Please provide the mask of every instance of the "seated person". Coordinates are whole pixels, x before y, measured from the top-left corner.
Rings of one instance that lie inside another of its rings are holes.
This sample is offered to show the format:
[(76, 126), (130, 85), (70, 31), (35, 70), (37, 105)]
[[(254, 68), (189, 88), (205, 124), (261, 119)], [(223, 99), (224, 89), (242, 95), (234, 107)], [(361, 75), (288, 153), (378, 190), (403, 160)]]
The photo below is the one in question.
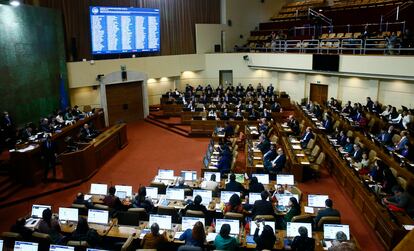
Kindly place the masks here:
[(392, 143), (393, 129), (393, 125), (390, 132), (390, 130), (381, 129), (381, 132), (377, 137), (378, 140), (385, 145), (390, 145)]
[(224, 214), (228, 212), (236, 213), (247, 214), (242, 205), (240, 197), (236, 194), (233, 194), (230, 198), (223, 211)]
[(293, 240), (291, 246), (291, 250), (294, 251), (314, 251), (315, 249), (315, 239), (311, 238), (308, 237), (308, 231), (306, 227), (301, 226), (298, 230), (299, 236), (296, 236)]
[(353, 149), (354, 147), (354, 150), (351, 156), (353, 160), (353, 161), (358, 162), (360, 162), (362, 160), (362, 156), (363, 152), (360, 145), (358, 144), (354, 144)]
[(353, 142), (354, 142), (353, 138), (349, 137), (347, 137), (345, 146), (341, 148), (340, 149), (348, 154), (353, 154), (354, 149), (354, 145)]
[(194, 199), (193, 203), (188, 204), (183, 210), (183, 214), (184, 216), (187, 210), (202, 211), (206, 217), (207, 215), (207, 209), (204, 205), (200, 204), (202, 203), (202, 197), (200, 195), (196, 195)]
[(366, 152), (365, 151), (362, 155), (362, 157), (361, 161), (355, 163), (355, 167), (356, 166), (359, 173), (359, 174), (364, 175), (368, 174), (369, 171), (370, 161)]
[(259, 138), (259, 142), (257, 146), (257, 147), (262, 153), (263, 154), (267, 153), (270, 149), (271, 144), (269, 140), (266, 136), (267, 135), (261, 134)]
[(114, 186), (111, 186), (108, 190), (108, 195), (105, 196), (103, 200), (103, 204), (109, 207), (109, 208), (116, 209), (118, 210), (122, 208), (122, 203), (118, 197), (116, 195), (115, 197), (116, 190)]
[(325, 204), (326, 208), (318, 211), (317, 215), (314, 220), (315, 221), (315, 225), (317, 225), (319, 221), (322, 217), (329, 216), (336, 216), (340, 217), (340, 213), (338, 210), (334, 209), (333, 208), (333, 202), (331, 199), (327, 199), (325, 202)]
[(200, 187), (203, 189), (214, 191), (217, 191), (219, 185), (218, 182), (214, 181), (216, 180), (216, 175), (214, 174), (212, 174), (210, 178), (210, 180), (203, 180), (201, 183)]
[(333, 251), (350, 250), (355, 250), (355, 245), (351, 242), (347, 241), (347, 237), (345, 233), (341, 231), (340, 231), (336, 233), (336, 239), (332, 241), (332, 245), (333, 246), (329, 247), (328, 251)]
[(47, 234), (50, 236), (51, 242), (55, 244), (59, 244), (64, 238), (63, 234), (62, 236), (58, 218), (54, 217), (52, 217), (52, 211), (49, 209), (45, 209), (42, 213), (42, 219), (41, 219), (37, 228), (37, 231), (41, 233)]
[(185, 184), (185, 181), (183, 177), (179, 177), (177, 181), (176, 189), (177, 188), (184, 189), (189, 188), (189, 186)]
[(278, 148), (277, 150), (277, 154), (278, 154), (276, 158), (271, 162), (272, 165), (270, 170), (267, 171), (272, 171), (278, 173), (282, 171), (285, 166), (286, 162), (286, 157), (284, 153), (282, 148)]
[(382, 184), (382, 191), (386, 193), (387, 194), (393, 194), (393, 190), (392, 190), (398, 183), (396, 178), (391, 171), (391, 169), (386, 165), (384, 165), (383, 172), (383, 180), (381, 186)]
[(347, 137), (344, 131), (340, 131), (336, 139), (337, 139), (337, 144), (341, 146), (341, 147), (345, 147), (345, 146), (347, 143)]
[(406, 131), (401, 131), (400, 135), (401, 137), (401, 138), (399, 142), (395, 144), (395, 146), (394, 150), (400, 152), (404, 150), (405, 145), (409, 143), (408, 134), (408, 132)]
[(260, 193), (265, 190), (265, 189), (263, 185), (264, 184), (259, 183), (257, 177), (252, 177), (249, 184), (249, 192), (254, 193)]
[(271, 115), (271, 114), (268, 109), (264, 108), (262, 113), (261, 114), (261, 118), (264, 118), (270, 120), (272, 118)]
[(307, 127), (305, 132), (300, 141), (302, 148), (306, 148), (307, 145), (310, 140), (314, 138), (314, 133), (313, 135), (312, 129), (311, 127)]
[(267, 123), (266, 118), (262, 118), (259, 123), (258, 128), (260, 134), (267, 135), (267, 133), (269, 129), (269, 127)]
[(293, 115), (290, 115), (288, 119), (287, 124), (290, 128), (292, 131), (294, 135), (299, 135), (300, 131), (300, 128), (299, 123)]
[(187, 229), (183, 232), (179, 238), (180, 241), (185, 241), (185, 245), (204, 248), (203, 247), (206, 240), (206, 236), (203, 223), (199, 221), (194, 224), (194, 225), (193, 229)]
[(240, 245), (239, 239), (231, 236), (230, 235), (231, 228), (229, 224), (223, 224), (218, 235), (216, 237), (214, 241), (214, 245), (217, 251), (218, 250), (229, 250), (231, 251), (238, 250), (238, 249)]
[(93, 208), (93, 203), (91, 201), (87, 200), (86, 201), (83, 193), (78, 193), (74, 201), (73, 200), (73, 204), (85, 205), (88, 209)]
[(89, 247), (97, 247), (101, 246), (102, 238), (95, 229), (90, 228), (87, 222), (86, 218), (80, 216), (75, 230), (70, 238), (70, 240), (79, 241), (85, 241), (87, 242)]
[(383, 168), (384, 170), (385, 166), (384, 162), (380, 159), (377, 158), (374, 162), (374, 165), (368, 174), (368, 177), (369, 175), (371, 181), (373, 181), (377, 183), (382, 183), (384, 179), (383, 172)]
[(261, 234), (259, 235), (260, 226), (260, 222), (256, 221), (254, 222), (257, 226), (253, 237), (256, 244), (256, 250), (273, 250), (276, 239), (275, 234), (273, 230), (269, 225), (265, 225), (265, 221), (262, 221), (263, 226), (263, 230)]
[(412, 162), (414, 161), (414, 148), (413, 144), (409, 143), (407, 144), (406, 144), (404, 148), (401, 152), (401, 155), (405, 157), (407, 159)]
[(224, 129), (225, 137), (225, 138), (232, 137), (234, 134), (234, 129), (232, 125), (227, 121), (226, 120)]
[(295, 197), (291, 197), (289, 200), (288, 207), (289, 209), (283, 219), (283, 228), (286, 228), (286, 223), (291, 221), (293, 217), (301, 214), (301, 209), (300, 205)]
[(277, 153), (276, 150), (275, 145), (271, 144), (270, 148), (263, 156), (263, 163), (265, 168), (267, 169), (271, 168), (271, 161), (275, 159), (277, 157)]
[(241, 192), (243, 193), (245, 192), (245, 188), (244, 188), (243, 184), (240, 183), (236, 181), (236, 177), (234, 173), (232, 173), (229, 178), (229, 182), (226, 184), (225, 189), (227, 191)]
[(65, 137), (64, 141), (66, 144), (66, 151), (69, 152), (73, 152), (78, 151), (79, 147), (78, 149), (78, 144), (74, 142), (73, 138), (69, 136)]
[(154, 206), (151, 200), (149, 199), (147, 199), (146, 187), (145, 186), (141, 186), (139, 189), (138, 194), (136, 195), (132, 204), (132, 207), (137, 208), (144, 208), (147, 213), (150, 213), (154, 207)]
[(39, 126), (39, 132), (48, 133), (52, 133), (53, 129), (49, 123), (49, 120), (47, 118), (43, 118), (41, 121), (40, 125)]
[(167, 245), (168, 245), (167, 232), (168, 231), (164, 231), (163, 235), (159, 234), (159, 226), (156, 222), (151, 225), (151, 232), (146, 234), (142, 240), (141, 243), (142, 248), (145, 249), (167, 250), (168, 250)]
[(257, 215), (271, 215), (275, 216), (275, 213), (274, 208), (272, 204), (268, 199), (269, 197), (269, 193), (266, 191), (262, 191), (261, 194), (261, 200), (256, 200), (253, 206), (252, 213), (252, 218), (255, 219), (253, 218)]
[(80, 132), (80, 139), (84, 141), (89, 141), (96, 137), (96, 132), (93, 131), (92, 128), (90, 128), (88, 123), (85, 123), (82, 128)]
[(393, 189), (394, 196), (382, 199), (384, 200), (382, 201), (392, 209), (394, 209), (399, 210), (397, 209), (404, 210), (410, 217), (414, 217), (414, 198), (400, 186), (396, 185)]
[(18, 218), (16, 221), (16, 222), (10, 229), (11, 232), (17, 233), (21, 235), (23, 239), (27, 240), (31, 238), (32, 238), (32, 236), (33, 230), (32, 230), (29, 228), (25, 227), (26, 221), (26, 219), (24, 218)]
[(276, 200), (277, 202), (276, 195), (281, 194), (293, 194), (290, 191), (286, 190), (284, 186), (280, 184), (278, 184), (275, 191), (274, 192), (272, 196), (272, 200)]

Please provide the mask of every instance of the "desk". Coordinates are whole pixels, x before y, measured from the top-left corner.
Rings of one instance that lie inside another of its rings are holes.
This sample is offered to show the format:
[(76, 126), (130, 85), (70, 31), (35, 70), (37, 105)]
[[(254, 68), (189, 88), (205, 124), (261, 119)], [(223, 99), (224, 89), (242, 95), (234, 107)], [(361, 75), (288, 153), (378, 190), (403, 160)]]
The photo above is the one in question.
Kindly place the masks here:
[[(190, 134), (193, 135), (212, 135), (212, 134), (214, 130), (217, 126), (224, 126), (224, 125), (226, 121), (224, 120), (191, 120), (190, 122), (191, 130)], [(228, 120), (228, 121), (234, 128), (237, 124), (238, 125), (240, 126), (240, 130), (244, 130), (245, 126), (248, 125), (257, 125), (259, 121), (255, 120), (250, 121), (248, 120)]]

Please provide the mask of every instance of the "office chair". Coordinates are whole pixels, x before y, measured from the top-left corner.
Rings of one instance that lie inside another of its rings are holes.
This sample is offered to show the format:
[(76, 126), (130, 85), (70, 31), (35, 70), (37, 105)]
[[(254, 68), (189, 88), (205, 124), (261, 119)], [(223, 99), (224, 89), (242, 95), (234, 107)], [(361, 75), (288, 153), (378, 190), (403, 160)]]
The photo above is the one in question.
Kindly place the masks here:
[(80, 204), (75, 204), (75, 203), (71, 205), (71, 208), (77, 208), (79, 212), (79, 215), (86, 216), (88, 215), (88, 207), (87, 209), (86, 205)]
[(187, 210), (185, 216), (190, 217), (194, 217), (205, 218), (205, 214), (201, 211), (195, 210)]
[(317, 229), (322, 230), (323, 230), (323, 225), (326, 224), (340, 224), (341, 222), (341, 218), (336, 216), (323, 216), (319, 221), (317, 225)]
[(175, 223), (179, 223), (179, 216), (176, 208), (169, 206), (165, 206), (159, 205), (158, 207), (157, 214), (164, 215), (170, 215), (172, 218), (172, 222)]
[(34, 242), (39, 244), (38, 249), (40, 251), (48, 251), (49, 249), (50, 244), (52, 244), (52, 241), (49, 235), (44, 233), (36, 232), (36, 231), (32, 233), (32, 238), (33, 242)]
[(89, 243), (88, 245), (87, 241), (79, 241), (71, 240), (67, 242), (67, 246), (71, 246), (75, 248), (75, 251), (84, 251), (89, 247)]
[(24, 239), (23, 238), (19, 233), (11, 232), (3, 232), (1, 235), (1, 240), (2, 238), (4, 242), (3, 245), (3, 250), (6, 251), (13, 250), (14, 245), (15, 241)]
[(240, 213), (228, 212), (224, 214), (224, 218), (227, 219), (231, 219), (238, 220), (242, 221), (244, 219), (244, 215)]
[(275, 217), (272, 215), (256, 215), (253, 220), (255, 221), (259, 219), (264, 219), (266, 221), (275, 221)]
[(313, 216), (312, 216), (308, 214), (304, 214), (302, 215), (298, 215), (293, 217), (291, 221), (294, 222), (311, 223), (313, 223)]

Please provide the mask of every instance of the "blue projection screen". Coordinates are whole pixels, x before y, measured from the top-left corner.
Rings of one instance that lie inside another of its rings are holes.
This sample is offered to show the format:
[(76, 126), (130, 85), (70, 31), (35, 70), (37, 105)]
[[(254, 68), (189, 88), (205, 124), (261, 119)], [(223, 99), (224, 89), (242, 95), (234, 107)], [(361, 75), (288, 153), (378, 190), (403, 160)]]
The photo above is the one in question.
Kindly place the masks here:
[(159, 9), (137, 8), (115, 7), (108, 7), (90, 6), (90, 13), (92, 49), (92, 54), (105, 54), (143, 52), (155, 52), (160, 51), (160, 20)]

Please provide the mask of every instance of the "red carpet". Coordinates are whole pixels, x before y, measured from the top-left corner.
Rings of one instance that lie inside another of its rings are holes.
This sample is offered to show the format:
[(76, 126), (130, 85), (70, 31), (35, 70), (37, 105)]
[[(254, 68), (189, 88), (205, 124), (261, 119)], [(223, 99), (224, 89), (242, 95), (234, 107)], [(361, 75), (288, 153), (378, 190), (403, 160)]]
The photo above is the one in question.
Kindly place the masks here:
[[(158, 168), (174, 169), (178, 174), (180, 170), (190, 169), (200, 171), (203, 157), (207, 148), (209, 138), (187, 138), (145, 122), (136, 122), (128, 125), (128, 135), (129, 143), (127, 147), (121, 151), (103, 166), (91, 180), (77, 187), (29, 201), (0, 210), (0, 231), (7, 231), (17, 218), (29, 213), (31, 209), (31, 205), (35, 203), (52, 205), (54, 212), (60, 206), (70, 206), (77, 192), (81, 191), (88, 192), (91, 182), (98, 182), (112, 184), (128, 184), (133, 186), (135, 193), (140, 185), (148, 185), (157, 172)], [(351, 225), (351, 233), (357, 238), (362, 250), (384, 250), (374, 232), (358, 214), (357, 210), (353, 210), (353, 204), (344, 194), (332, 178), (325, 174), (318, 182), (312, 181), (299, 185), (304, 195), (311, 193), (327, 194), (334, 200), (334, 207), (340, 210), (343, 222)], [(238, 164), (238, 170), (242, 169), (244, 164), (244, 154), (239, 153)], [(31, 193), (30, 189), (26, 189), (26, 193)]]

